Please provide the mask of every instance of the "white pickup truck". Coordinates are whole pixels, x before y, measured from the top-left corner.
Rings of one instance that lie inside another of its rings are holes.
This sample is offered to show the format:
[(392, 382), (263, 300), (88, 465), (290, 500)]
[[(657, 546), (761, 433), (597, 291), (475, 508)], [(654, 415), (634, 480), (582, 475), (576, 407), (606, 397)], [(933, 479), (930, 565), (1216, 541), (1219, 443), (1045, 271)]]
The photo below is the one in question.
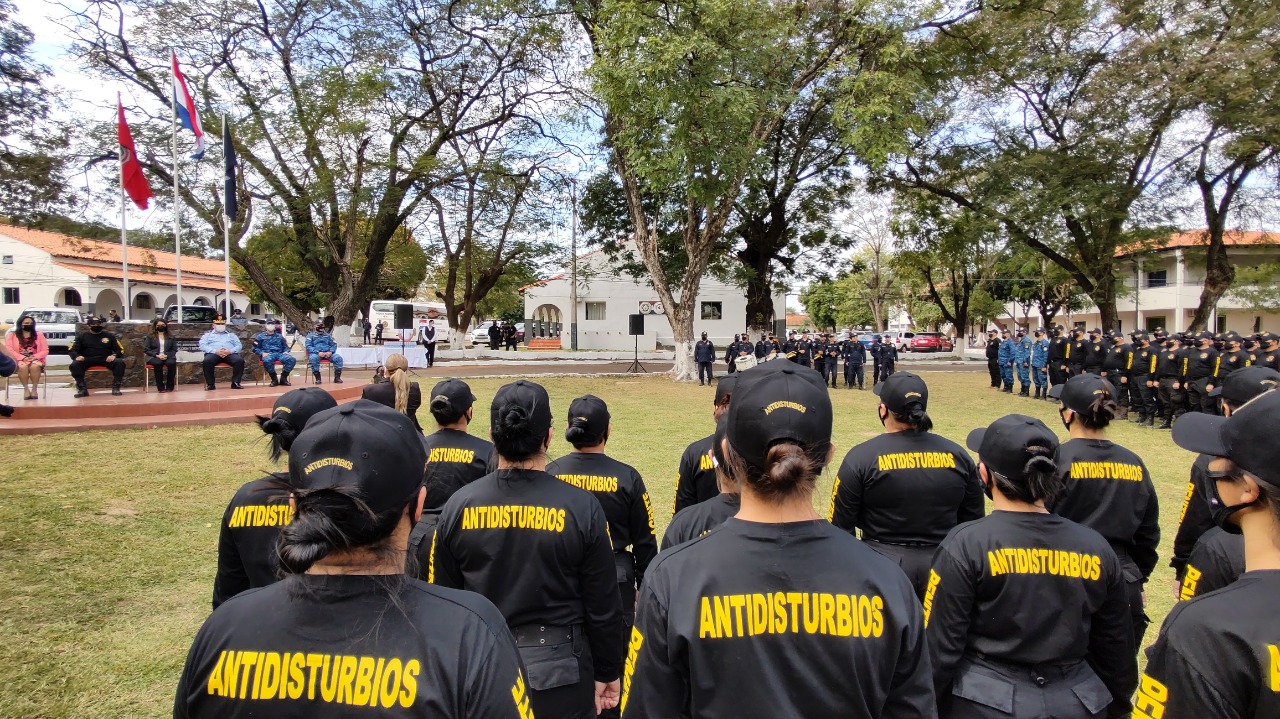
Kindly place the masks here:
[(27, 308), (21, 312), (16, 322), (8, 321), (11, 327), (16, 327), (25, 317), (33, 317), (38, 331), (44, 334), (51, 352), (56, 351), (66, 353), (76, 337), (76, 324), (81, 321), (81, 315), (77, 310), (69, 308)]

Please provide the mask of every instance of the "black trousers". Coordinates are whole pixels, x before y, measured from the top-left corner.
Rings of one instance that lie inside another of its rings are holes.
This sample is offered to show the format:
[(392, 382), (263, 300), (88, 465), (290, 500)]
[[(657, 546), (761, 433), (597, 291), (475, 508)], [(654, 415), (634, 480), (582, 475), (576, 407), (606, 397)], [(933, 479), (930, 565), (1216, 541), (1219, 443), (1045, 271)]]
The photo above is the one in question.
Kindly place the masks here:
[(860, 389), (864, 387), (864, 369), (862, 363), (850, 362), (846, 362), (844, 368), (845, 386), (848, 387), (858, 386)]
[(837, 380), (838, 376), (837, 369), (837, 362), (834, 358), (830, 358), (825, 362), (823, 375), (826, 382), (827, 380), (832, 388), (837, 387)]
[(1211, 378), (1203, 378), (1186, 382), (1188, 412), (1201, 412), (1209, 414), (1216, 414), (1216, 398), (1209, 396), (1206, 388)]
[[(1158, 391), (1160, 403), (1162, 407), (1162, 418), (1165, 423), (1171, 423), (1186, 412), (1186, 398), (1185, 387), (1178, 378), (1162, 378), (1158, 380), (1159, 386)], [(1174, 388), (1175, 383), (1178, 387)]]
[(900, 566), (913, 586), (918, 599), (923, 601), (933, 560), (937, 547), (924, 545), (910, 546), (883, 543), (864, 539), (867, 545)]
[(698, 362), (698, 370), (700, 383), (704, 382), (704, 374), (705, 376), (705, 382), (710, 383), (713, 379), (713, 362)]
[(83, 386), (87, 369), (96, 366), (103, 366), (109, 369), (113, 377), (113, 384), (121, 384), (125, 370), (124, 361), (117, 357), (114, 361), (109, 363), (102, 360), (95, 361), (87, 359), (83, 362), (73, 360), (70, 364), (70, 372), (78, 387)]
[(1046, 716), (1061, 719), (1093, 719), (1106, 716), (1107, 710), (1113, 700), (1107, 687), (1087, 663), (1038, 666), (1012, 664), (973, 654), (966, 654), (957, 665), (955, 678), (949, 691), (938, 697), (939, 715), (948, 719), (1039, 719)]
[(1141, 648), (1145, 633), (1151, 621), (1145, 612), (1142, 594), (1145, 586), (1142, 579), (1127, 581), (1127, 592), (1131, 617), (1135, 648)]
[(1113, 393), (1119, 406), (1126, 407), (1130, 405), (1128, 383), (1122, 381), (1122, 375), (1118, 373), (1113, 373), (1109, 372), (1105, 378), (1109, 381), (1113, 388)]
[(991, 387), (996, 388), (1001, 387), (1002, 382), (1000, 369), (998, 360), (989, 358), (987, 361), (991, 383)]
[(427, 366), (429, 367), (433, 366), (436, 347), (436, 343), (433, 342), (425, 344), (425, 350), (427, 362)]
[[(633, 580), (628, 582), (620, 582), (618, 586), (622, 605), (623, 622), (621, 642), (623, 649), (623, 656), (627, 656), (627, 650), (635, 617), (635, 608), (637, 596), (637, 589)], [(620, 704), (612, 709), (607, 709), (599, 715), (605, 719), (617, 719), (620, 715)]]
[(215, 366), (221, 363), (228, 363), (232, 369), (232, 384), (240, 384), (243, 375), (245, 364), (244, 360), (239, 353), (230, 354), (224, 358), (212, 353), (206, 353), (202, 363), (203, 374), (206, 386), (215, 386)]
[(173, 390), (176, 382), (176, 358), (171, 356), (162, 361), (157, 358), (147, 360), (147, 366), (152, 368), (155, 382), (157, 389)]
[(889, 378), (894, 372), (894, 363), (883, 362), (879, 365), (878, 372), (878, 377), (876, 383), (881, 382)]
[[(595, 719), (595, 691), (593, 662), (585, 634), (581, 627), (573, 628), (573, 640), (567, 645), (550, 643), (559, 639), (548, 640), (548, 644), (542, 645), (528, 633), (530, 626), (513, 628), (519, 650), (525, 665), (531, 707), (534, 717), (562, 717), (568, 719)], [(562, 666), (554, 666), (548, 662), (576, 657), (578, 666), (576, 681), (565, 673)], [(538, 685), (551, 688), (537, 689)]]
[(1067, 370), (1063, 369), (1064, 365), (1055, 364), (1051, 363), (1048, 368), (1048, 375), (1050, 386), (1054, 386), (1065, 383), (1070, 376)]
[(1156, 397), (1157, 393), (1156, 388), (1148, 387), (1149, 377), (1131, 377), (1129, 382), (1130, 390), (1130, 407), (1139, 409), (1141, 413), (1153, 418), (1158, 415), (1158, 410)]

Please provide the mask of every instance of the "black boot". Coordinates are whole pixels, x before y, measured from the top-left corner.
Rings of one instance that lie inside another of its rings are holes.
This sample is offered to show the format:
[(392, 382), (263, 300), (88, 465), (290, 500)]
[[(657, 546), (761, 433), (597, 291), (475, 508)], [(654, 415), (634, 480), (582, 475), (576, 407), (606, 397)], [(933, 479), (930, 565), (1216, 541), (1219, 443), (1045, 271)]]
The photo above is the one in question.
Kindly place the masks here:
[(89, 393), (85, 384), (82, 383), (77, 385), (77, 391), (74, 396), (76, 398), (81, 398), (89, 396)]
[(284, 374), (280, 380), (280, 386), (291, 386), (289, 379), (289, 374)]
[(1021, 384), (1020, 389), (1019, 396), (1024, 397), (1030, 397), (1029, 390), (1029, 386), (1025, 384)]
[(1172, 425), (1170, 419), (1167, 418), (1163, 420), (1162, 424), (1157, 427), (1157, 429), (1164, 430), (1168, 430), (1172, 429)]
[(342, 383), (342, 370), (338, 369), (334, 371), (333, 382), (336, 383)]
[(111, 392), (112, 396), (122, 396), (121, 386), (119, 383), (114, 383)]
[(270, 378), (270, 386), (274, 387), (279, 386), (280, 382), (278, 377), (276, 373), (273, 371), (268, 373)]
[(0, 417), (9, 417), (14, 413), (15, 409), (14, 407), (8, 405), (0, 404)]
[(321, 375), (320, 371), (316, 370), (317, 371), (313, 371), (314, 383), (318, 385), (322, 383), (321, 379)]
[(1013, 387), (1010, 383), (1010, 385), (1005, 385), (1002, 391), (1005, 393), (1009, 393), (1012, 394), (1013, 392)]

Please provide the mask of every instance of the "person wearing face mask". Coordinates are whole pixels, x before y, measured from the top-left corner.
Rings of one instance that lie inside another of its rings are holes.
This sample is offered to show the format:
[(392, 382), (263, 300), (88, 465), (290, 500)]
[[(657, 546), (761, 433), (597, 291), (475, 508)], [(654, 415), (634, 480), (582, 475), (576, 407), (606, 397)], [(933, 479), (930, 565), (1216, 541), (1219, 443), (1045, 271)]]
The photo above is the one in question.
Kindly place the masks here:
[(176, 362), (177, 348), (176, 341), (167, 330), (167, 322), (162, 318), (156, 318), (151, 322), (152, 331), (144, 341), (144, 353), (146, 366), (151, 368), (154, 374), (154, 381), (159, 393), (173, 392), (176, 381)]
[(1277, 668), (1280, 664), (1280, 622), (1276, 622), (1276, 600), (1280, 595), (1280, 446), (1275, 437), (1275, 428), (1280, 425), (1280, 392), (1267, 391), (1233, 411), (1231, 416), (1186, 415), (1173, 429), (1173, 441), (1184, 449), (1210, 456), (1206, 488), (1215, 525), (1228, 532), (1243, 535), (1245, 573), (1227, 587), (1177, 604), (1167, 616), (1155, 642), (1147, 651), (1147, 663), (1134, 704), (1134, 716), (1168, 719), (1269, 719), (1280, 716), (1280, 693), (1276, 689)]
[(1270, 332), (1260, 333), (1255, 336), (1259, 346), (1255, 351), (1255, 365), (1267, 367), (1273, 370), (1280, 371), (1280, 336)]
[(26, 316), (19, 321), (18, 327), (7, 334), (6, 343), (12, 357), (16, 358), (17, 368), (16, 372), (23, 387), (25, 400), (38, 400), (38, 391), (49, 353), (47, 341), (43, 333), (37, 331), (34, 317)]
[(975, 464), (962, 446), (931, 432), (932, 421), (927, 414), (928, 389), (923, 379), (911, 372), (899, 372), (873, 388), (881, 402), (877, 410), (885, 432), (850, 449), (841, 463), (833, 490), (828, 518), (833, 525), (851, 533), (860, 529), (862, 541), (903, 568), (918, 597), (924, 596), (931, 561), (938, 544), (956, 525), (983, 517), (985, 510), (982, 487)]
[(240, 353), (243, 348), (242, 340), (235, 334), (228, 331), (226, 320), (222, 315), (218, 315), (215, 319), (211, 330), (203, 334), (199, 341), (199, 350), (205, 353), (202, 365), (206, 391), (215, 390), (215, 367), (221, 363), (228, 363), (232, 369), (231, 389), (242, 390), (241, 381), (244, 370), (244, 360)]
[[(252, 350), (260, 356), (264, 368), (270, 378), (270, 386), (290, 386), (289, 378), (292, 370), (296, 364), (296, 360), (291, 354), (289, 344), (278, 330), (278, 323), (273, 318), (266, 322), (264, 331), (255, 335), (252, 341)], [(280, 376), (276, 374), (275, 363), (280, 361), (283, 371)]]
[(342, 384), (343, 359), (337, 352), (338, 348), (336, 341), (327, 330), (323, 322), (316, 322), (311, 333), (304, 338), (304, 344), (308, 357), (308, 363), (312, 373), (315, 384), (321, 384), (320, 360), (327, 360), (332, 363), (333, 371), (333, 382)]
[(1145, 464), (1134, 452), (1106, 439), (1106, 428), (1119, 415), (1111, 383), (1097, 375), (1086, 373), (1073, 378), (1050, 394), (1061, 401), (1060, 418), (1072, 438), (1060, 445), (1055, 458), (1064, 488), (1045, 504), (1054, 513), (1093, 529), (1106, 538), (1119, 558), (1125, 574), (1135, 647), (1140, 646), (1149, 621), (1145, 613), (1145, 585), (1157, 563), (1160, 533), (1158, 500), (1155, 488)]
[(428, 320), (426, 326), (422, 328), (419, 340), (425, 350), (427, 365), (428, 368), (433, 367), (436, 348), (438, 340), (437, 335), (437, 331), (434, 325), (434, 320)]
[(122, 395), (120, 388), (126, 366), (122, 360), (123, 346), (118, 338), (112, 333), (105, 330), (105, 320), (100, 316), (88, 318), (89, 331), (78, 334), (69, 349), (69, 353), (72, 358), (70, 365), (70, 372), (78, 389), (74, 397), (81, 398), (89, 395), (85, 379), (86, 370), (91, 367), (106, 367), (111, 373), (113, 378), (112, 395)]
[(940, 716), (946, 719), (982, 719), (994, 717), (1080, 719), (1129, 717), (1131, 695), (1137, 684), (1137, 666), (1123, 570), (1109, 543), (1095, 531), (1050, 512), (1046, 506), (1061, 488), (1061, 473), (1054, 457), (1058, 439), (1040, 420), (1021, 415), (1009, 415), (970, 433), (966, 446), (978, 453), (981, 479), (995, 507), (988, 517), (958, 526), (943, 540), (933, 561), (923, 609)]
[(1186, 375), (1186, 384), (1188, 411), (1214, 414), (1216, 400), (1209, 398), (1208, 393), (1216, 386), (1221, 368), (1220, 353), (1214, 347), (1214, 336), (1205, 330), (1194, 335), (1194, 345), (1187, 354)]

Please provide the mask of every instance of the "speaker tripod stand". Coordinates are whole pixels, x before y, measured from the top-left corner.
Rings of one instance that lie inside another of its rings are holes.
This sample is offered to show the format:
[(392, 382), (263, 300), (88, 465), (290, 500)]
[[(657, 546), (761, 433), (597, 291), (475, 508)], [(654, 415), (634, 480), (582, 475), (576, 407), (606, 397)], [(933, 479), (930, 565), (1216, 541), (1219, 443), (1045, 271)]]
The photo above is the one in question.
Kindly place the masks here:
[(633, 361), (626, 370), (627, 373), (649, 373), (638, 360), (638, 334), (635, 337), (635, 348), (633, 357)]

